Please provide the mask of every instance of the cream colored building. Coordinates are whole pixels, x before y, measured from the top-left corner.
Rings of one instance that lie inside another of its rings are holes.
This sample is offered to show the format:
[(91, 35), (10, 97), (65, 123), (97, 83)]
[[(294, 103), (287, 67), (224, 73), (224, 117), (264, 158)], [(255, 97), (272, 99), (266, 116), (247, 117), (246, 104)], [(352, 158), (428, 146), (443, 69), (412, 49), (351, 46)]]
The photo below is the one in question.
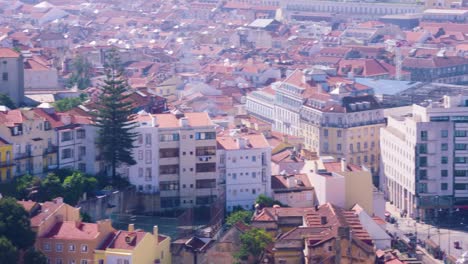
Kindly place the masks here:
[(12, 100), (16, 105), (20, 105), (23, 101), (24, 97), (24, 69), (23, 58), (20, 54), (13, 50), (8, 48), (4, 48), (0, 47), (0, 93), (7, 94)]

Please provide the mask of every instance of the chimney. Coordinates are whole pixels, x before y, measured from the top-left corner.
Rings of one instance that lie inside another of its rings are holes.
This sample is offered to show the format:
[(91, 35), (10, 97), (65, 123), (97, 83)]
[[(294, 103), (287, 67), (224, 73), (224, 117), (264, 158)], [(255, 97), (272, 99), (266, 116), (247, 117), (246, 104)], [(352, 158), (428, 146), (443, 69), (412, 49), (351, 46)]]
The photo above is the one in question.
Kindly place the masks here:
[(155, 115), (151, 115), (151, 125), (152, 127), (156, 127), (157, 125), (157, 120)]
[(69, 115), (63, 115), (59, 116), (61, 117), (61, 122), (65, 123), (63, 124), (65, 125), (69, 125), (71, 122), (71, 116)]
[(341, 164), (341, 170), (342, 172), (346, 172), (347, 168), (347, 166), (346, 159), (344, 158), (342, 158), (340, 162)]
[(128, 227), (128, 231), (130, 232), (134, 232), (135, 231), (135, 227), (134, 224), (129, 224)]
[(238, 139), (237, 137), (237, 141), (239, 149), (245, 149), (249, 143), (249, 140), (246, 138), (239, 137)]
[(154, 226), (153, 227), (153, 234), (155, 238), (156, 247), (157, 245), (158, 247), (159, 239), (158, 226), (156, 225)]
[(181, 127), (188, 127), (189, 125), (188, 119), (186, 117), (182, 117), (179, 119), (179, 123)]
[(327, 218), (326, 216), (321, 216), (321, 225), (326, 225), (328, 223)]
[(296, 187), (296, 180), (294, 176), (290, 176), (286, 178), (287, 182), (288, 188), (292, 188)]

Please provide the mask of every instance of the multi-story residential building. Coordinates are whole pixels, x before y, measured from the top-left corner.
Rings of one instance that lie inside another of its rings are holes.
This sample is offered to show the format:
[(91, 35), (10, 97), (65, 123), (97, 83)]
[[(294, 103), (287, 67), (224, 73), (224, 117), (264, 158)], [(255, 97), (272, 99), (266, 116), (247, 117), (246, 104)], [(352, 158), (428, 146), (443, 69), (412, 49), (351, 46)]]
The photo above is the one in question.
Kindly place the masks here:
[(403, 61), (402, 65), (404, 70), (411, 72), (411, 81), (430, 82), (461, 84), (468, 83), (468, 58), (455, 56), (445, 56), (445, 51), (441, 50), (436, 56), (406, 57)]
[(229, 135), (217, 136), (218, 149), (217, 153), (218, 159), (218, 169), (220, 182), (225, 182), (226, 194), (226, 207), (227, 211), (231, 211), (237, 207), (241, 207), (248, 210), (254, 208), (255, 200), (261, 193), (270, 196), (271, 190), (271, 148), (263, 134), (245, 134), (233, 132)]
[(68, 263), (85, 264), (89, 264), (94, 263), (94, 258), (95, 250), (101, 246), (115, 230), (112, 226), (110, 220), (104, 220), (93, 223), (86, 223), (79, 221), (65, 221), (57, 220), (50, 230), (44, 236), (36, 236), (38, 248), (47, 258), (49, 263), (64, 264)]
[[(374, 175), (378, 175), (379, 165), (379, 128), (384, 126), (384, 119), (380, 105), (372, 94), (372, 89), (366, 86), (358, 84), (351, 80), (332, 76), (337, 73), (327, 69), (323, 70), (316, 68), (304, 71), (296, 70), (283, 81), (275, 83), (270, 87), (262, 90), (253, 92), (247, 96), (246, 108), (249, 113), (273, 124), (273, 129), (286, 134), (304, 137), (304, 145), (307, 150), (316, 152), (320, 155), (332, 155), (339, 158), (344, 158), (350, 162), (359, 165), (364, 165), (370, 168)], [(377, 176), (373, 183), (378, 185)]]
[(337, 161), (332, 157), (321, 157), (320, 159), (307, 161), (302, 172), (308, 174), (310, 180), (313, 184), (317, 200), (317, 204), (322, 204), (331, 203), (345, 209), (351, 209), (355, 204), (359, 204), (369, 215), (375, 215), (373, 199), (373, 192), (374, 188), (370, 171), (362, 167), (348, 163), (343, 159)]
[(8, 181), (12, 179), (13, 175), (14, 163), (12, 147), (12, 145), (4, 139), (0, 138), (0, 182)]
[(216, 169), (216, 133), (214, 124), (206, 113), (193, 113), (157, 114), (153, 115), (141, 111), (137, 119), (139, 124), (135, 131), (143, 135), (138, 139), (134, 153), (137, 164), (129, 167), (124, 165), (120, 170), (141, 192), (159, 192), (161, 199), (161, 208), (168, 208), (181, 206), (186, 207), (209, 204), (219, 195), (221, 190), (218, 186), (218, 175)]
[(0, 93), (7, 94), (12, 100), (16, 105), (20, 105), (23, 101), (24, 95), (24, 69), (23, 58), (20, 54), (13, 50), (8, 48), (0, 48), (0, 71), (1, 75), (0, 84)]
[(313, 208), (285, 208), (281, 207), (265, 208), (256, 212), (252, 220), (252, 226), (265, 229), (273, 234), (275, 238), (274, 245), (275, 250), (272, 251), (271, 256), (273, 263), (364, 263), (370, 264), (375, 262), (374, 242), (368, 232), (364, 229), (357, 216), (352, 211), (344, 209), (329, 203)]
[(278, 201), (286, 205), (290, 205), (296, 207), (309, 208), (314, 206), (317, 204), (315, 192), (314, 188), (311, 183), (307, 174), (289, 174), (285, 173), (281, 175), (272, 175), (271, 184), (272, 191), (272, 195), (273, 199)]
[(153, 226), (153, 234), (140, 230), (135, 230), (134, 224), (129, 224), (128, 231), (122, 230), (116, 231), (111, 234), (101, 246), (95, 250), (94, 261), (93, 263), (106, 264), (112, 264), (116, 263), (127, 264), (152, 263), (171, 264), (170, 237), (159, 234), (158, 230), (158, 226)]
[(13, 154), (15, 162), (15, 168), (13, 171), (14, 176), (19, 176), (28, 173), (35, 176), (40, 176), (49, 169), (56, 168), (57, 166), (56, 151), (56, 133), (53, 129), (56, 124), (51, 122), (52, 120), (46, 117), (49, 116), (41, 109), (28, 109), (7, 110), (0, 113), (0, 134), (6, 141), (11, 143), (13, 147)]
[(412, 218), (433, 219), (441, 213), (452, 212), (454, 208), (468, 204), (468, 96), (445, 96), (441, 102), (429, 102), (419, 105), (389, 109), (387, 114), (388, 122), (387, 127), (381, 129), (381, 150), (382, 154), (381, 167), (382, 187), (385, 191), (388, 198), (397, 208), (408, 213)]

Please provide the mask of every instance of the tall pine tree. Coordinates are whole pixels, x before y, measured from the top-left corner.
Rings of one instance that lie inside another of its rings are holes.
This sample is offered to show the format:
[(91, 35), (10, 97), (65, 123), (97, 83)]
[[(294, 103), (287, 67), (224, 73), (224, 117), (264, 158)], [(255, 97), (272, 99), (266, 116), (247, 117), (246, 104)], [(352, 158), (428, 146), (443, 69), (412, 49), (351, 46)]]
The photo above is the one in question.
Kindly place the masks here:
[(115, 51), (110, 53), (106, 67), (106, 79), (101, 87), (102, 91), (95, 118), (95, 124), (98, 128), (97, 145), (101, 153), (104, 162), (111, 166), (111, 175), (114, 180), (117, 176), (117, 168), (122, 164), (133, 165), (137, 163), (131, 154), (134, 147), (134, 143), (138, 135), (134, 130), (136, 123), (132, 115), (132, 106), (130, 101), (126, 100), (130, 95), (125, 93), (128, 91), (128, 86), (122, 70), (120, 61)]

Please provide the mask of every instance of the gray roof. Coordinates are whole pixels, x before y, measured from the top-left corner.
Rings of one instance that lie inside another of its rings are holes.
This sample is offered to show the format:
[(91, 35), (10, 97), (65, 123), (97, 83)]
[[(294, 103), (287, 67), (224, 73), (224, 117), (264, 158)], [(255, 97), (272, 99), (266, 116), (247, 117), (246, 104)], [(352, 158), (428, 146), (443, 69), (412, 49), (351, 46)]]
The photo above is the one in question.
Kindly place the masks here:
[(268, 26), (273, 22), (274, 22), (274, 19), (256, 19), (256, 20), (252, 22), (249, 26), (250, 27), (260, 28), (264, 28)]
[(370, 87), (373, 89), (376, 95), (383, 95), (381, 94), (390, 95), (394, 95), (411, 88), (421, 85), (421, 82), (402, 81), (392, 80), (387, 80), (367, 78), (355, 78), (355, 81), (360, 84)]

